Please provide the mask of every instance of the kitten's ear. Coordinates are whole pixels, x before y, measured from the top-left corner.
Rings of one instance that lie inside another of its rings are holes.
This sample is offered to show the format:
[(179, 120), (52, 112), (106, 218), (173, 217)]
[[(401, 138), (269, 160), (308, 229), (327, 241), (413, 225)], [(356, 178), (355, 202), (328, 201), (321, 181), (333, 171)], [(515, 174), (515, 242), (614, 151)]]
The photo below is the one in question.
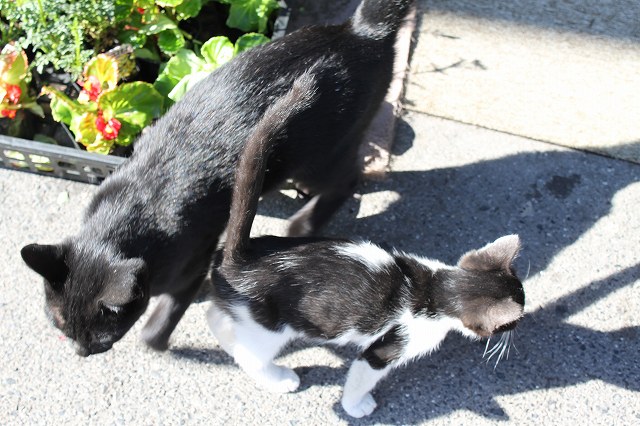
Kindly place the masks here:
[(504, 270), (509, 271), (513, 262), (518, 254), (521, 246), (519, 236), (515, 234), (504, 236), (478, 250), (468, 252), (462, 256), (458, 262), (458, 266), (467, 270), (487, 271), (496, 270)]
[(51, 245), (29, 244), (21, 249), (21, 255), (25, 263), (33, 270), (45, 278), (55, 291), (60, 292), (67, 277), (68, 273), (68, 269), (65, 263), (66, 247), (62, 245)]
[(100, 298), (100, 302), (111, 307), (120, 307), (141, 298), (145, 297), (144, 283), (147, 269), (144, 261), (138, 258), (122, 260), (115, 266)]

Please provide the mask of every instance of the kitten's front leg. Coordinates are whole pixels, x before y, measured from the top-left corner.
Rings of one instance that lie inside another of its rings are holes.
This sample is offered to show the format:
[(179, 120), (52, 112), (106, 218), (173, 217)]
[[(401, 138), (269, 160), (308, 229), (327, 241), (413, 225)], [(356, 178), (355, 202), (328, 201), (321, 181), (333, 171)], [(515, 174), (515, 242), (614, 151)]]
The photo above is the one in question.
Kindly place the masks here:
[(374, 388), (378, 381), (385, 377), (391, 369), (397, 366), (402, 355), (405, 342), (401, 335), (401, 330), (399, 326), (395, 326), (368, 347), (352, 365), (348, 373), (342, 397), (342, 406), (349, 415), (358, 418), (371, 414), (377, 405), (370, 392)]
[(343, 395), (341, 403), (344, 410), (351, 416), (357, 418), (369, 415), (373, 412), (377, 405), (370, 392), (374, 388), (378, 381), (384, 377), (392, 369), (388, 365), (381, 369), (373, 369), (367, 360), (358, 359), (354, 361), (349, 370), (344, 388)]

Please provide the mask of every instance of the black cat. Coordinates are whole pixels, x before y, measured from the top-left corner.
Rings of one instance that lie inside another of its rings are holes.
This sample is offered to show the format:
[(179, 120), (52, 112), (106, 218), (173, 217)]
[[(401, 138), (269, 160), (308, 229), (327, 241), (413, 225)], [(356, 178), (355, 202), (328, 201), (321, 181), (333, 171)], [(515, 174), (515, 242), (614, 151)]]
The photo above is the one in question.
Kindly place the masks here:
[(213, 302), (208, 314), (210, 328), (224, 350), (262, 386), (277, 392), (289, 392), (298, 388), (299, 378), (293, 370), (273, 363), (273, 359), (290, 340), (297, 338), (342, 345), (353, 344), (361, 348), (360, 356), (350, 367), (342, 399), (342, 406), (350, 416), (361, 417), (370, 414), (377, 405), (369, 392), (390, 370), (437, 348), (451, 329), (473, 338), (487, 337), (499, 332), (506, 332), (491, 352), (501, 358), (511, 343), (511, 331), (523, 314), (525, 292), (511, 265), (521, 246), (517, 235), (505, 236), (482, 248), (463, 255), (456, 266), (448, 266), (440, 262), (395, 251), (389, 252), (369, 242), (311, 238), (288, 238), (266, 237), (249, 240), (250, 229), (255, 215), (266, 165), (276, 142), (279, 128), (302, 114), (316, 94), (314, 76), (311, 72), (297, 79), (290, 92), (271, 107), (255, 128), (239, 161), (224, 250), (216, 255), (212, 277)]
[(21, 249), (25, 263), (45, 278), (46, 310), (56, 326), (75, 342), (77, 354), (85, 356), (106, 351), (124, 335), (145, 310), (150, 296), (161, 295), (159, 303), (143, 330), (142, 339), (154, 349), (166, 349), (170, 335), (198, 291), (228, 217), (236, 163), (245, 141), (269, 105), (284, 95), (298, 76), (313, 68), (319, 93), (312, 105), (299, 114), (280, 132), (266, 172), (264, 190), (270, 190), (290, 178), (313, 197), (291, 220), (289, 235), (310, 235), (319, 229), (352, 192), (358, 178), (357, 151), (362, 135), (382, 101), (391, 79), (396, 33), (411, 4), (411, 0), (363, 0), (352, 19), (341, 25), (310, 27), (244, 53), (203, 80), (140, 138), (131, 159), (102, 184), (86, 212), (85, 221), (79, 233), (56, 245), (31, 244)]

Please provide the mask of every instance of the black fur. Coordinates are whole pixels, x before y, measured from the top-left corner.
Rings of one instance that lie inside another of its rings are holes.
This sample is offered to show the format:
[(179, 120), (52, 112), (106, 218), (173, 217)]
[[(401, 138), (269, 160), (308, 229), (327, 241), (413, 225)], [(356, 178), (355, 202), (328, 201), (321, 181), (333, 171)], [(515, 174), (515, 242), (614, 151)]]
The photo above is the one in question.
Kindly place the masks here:
[[(103, 183), (88, 208), (83, 226), (78, 234), (55, 246), (27, 245), (21, 251), (26, 264), (44, 276), (48, 309), (62, 320), (54, 322), (78, 345), (78, 354), (85, 355), (106, 350), (124, 334), (143, 311), (150, 296), (163, 295), (143, 331), (143, 339), (154, 349), (166, 349), (170, 335), (198, 291), (227, 220), (237, 159), (252, 131), (269, 106), (288, 92), (295, 79), (313, 68), (318, 95), (311, 106), (298, 115), (279, 133), (264, 182), (264, 190), (273, 189), (287, 178), (292, 178), (314, 197), (292, 219), (289, 234), (294, 235), (314, 234), (351, 193), (358, 179), (357, 152), (362, 135), (380, 104), (391, 80), (396, 30), (412, 0), (393, 1), (394, 11), (390, 15), (382, 0), (364, 0), (356, 14), (357, 18), (336, 26), (305, 28), (273, 42), (246, 52), (214, 72), (192, 90), (152, 127), (141, 136), (131, 159)], [(113, 265), (125, 265), (129, 259), (139, 259), (144, 266), (144, 275), (136, 268), (118, 273), (137, 277), (134, 289), (124, 289), (129, 298), (109, 320), (100, 309), (114, 301), (100, 299), (109, 286), (119, 287), (118, 275), (113, 274)]]

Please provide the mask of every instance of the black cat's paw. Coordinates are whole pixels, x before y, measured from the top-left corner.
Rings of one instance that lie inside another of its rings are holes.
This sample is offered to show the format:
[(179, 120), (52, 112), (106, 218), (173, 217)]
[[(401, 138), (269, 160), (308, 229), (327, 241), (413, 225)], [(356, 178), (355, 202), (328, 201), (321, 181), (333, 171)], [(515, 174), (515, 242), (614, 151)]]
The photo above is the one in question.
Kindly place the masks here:
[(168, 339), (164, 338), (154, 333), (147, 331), (143, 329), (141, 339), (147, 346), (155, 351), (162, 352), (166, 351), (168, 349), (169, 345)]

